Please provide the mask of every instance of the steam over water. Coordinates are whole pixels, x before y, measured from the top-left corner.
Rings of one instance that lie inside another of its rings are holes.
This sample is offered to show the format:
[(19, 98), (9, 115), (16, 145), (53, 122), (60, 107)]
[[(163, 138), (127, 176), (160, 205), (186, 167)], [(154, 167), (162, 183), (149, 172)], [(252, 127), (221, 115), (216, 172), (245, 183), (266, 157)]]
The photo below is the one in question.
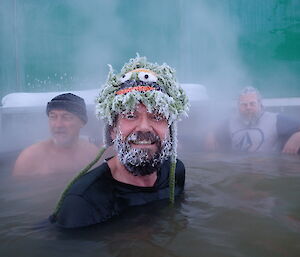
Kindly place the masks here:
[(166, 201), (132, 209), (109, 222), (87, 229), (63, 231), (51, 227), (45, 220), (54, 208), (60, 194), (72, 175), (57, 175), (16, 180), (10, 177), (8, 164), (2, 164), (2, 179), (0, 183), (0, 202), (1, 206), (0, 221), (0, 256), (7, 256), (77, 256), (183, 256), (231, 256), (299, 256), (300, 248), (300, 167), (300, 156), (281, 156), (242, 155), (191, 153), (182, 151), (180, 158), (185, 164), (187, 173), (185, 195), (176, 201), (175, 207), (170, 207)]
[[(180, 83), (198, 83), (206, 87), (211, 103), (211, 111), (201, 105), (192, 106), (194, 113), (190, 117), (190, 122), (179, 123), (179, 158), (186, 164), (186, 184), (185, 193), (172, 208), (164, 201), (132, 209), (111, 221), (92, 228), (68, 231), (58, 230), (48, 224), (47, 218), (54, 209), (61, 193), (74, 174), (56, 174), (49, 176), (18, 179), (11, 177), (11, 167), (15, 157), (0, 158), (0, 256), (59, 257), (71, 256), (166, 257), (267, 257), (300, 257), (300, 156), (208, 154), (199, 152), (201, 137), (209, 122), (224, 118), (228, 108), (215, 99), (226, 102), (232, 99), (242, 87), (252, 85), (261, 89), (264, 97), (299, 96), (299, 1), (249, 1), (204, 0), (190, 1), (95, 1), (86, 2), (77, 0), (55, 1), (1, 1), (0, 14), (1, 18), (0, 31), (3, 39), (0, 44), (1, 52), (0, 96), (17, 91), (39, 92), (98, 88), (106, 79), (108, 62), (117, 70), (137, 52), (148, 57), (150, 61), (161, 63), (166, 62), (176, 69)], [(34, 108), (29, 112), (22, 107), (23, 112), (18, 109), (2, 110), (1, 121), (0, 148), (10, 153), (49, 136), (45, 112)], [(95, 136), (102, 133), (98, 123), (90, 119), (85, 129)]]
[(235, 90), (251, 84), (262, 90), (263, 95), (268, 97), (291, 96), (299, 95), (299, 59), (299, 0), (279, 1), (243, 0), (239, 1), (219, 0), (198, 0), (184, 1), (180, 0), (150, 1), (131, 0), (130, 2), (120, 0), (106, 1), (89, 0), (89, 5), (80, 0), (53, 0), (46, 4), (41, 1), (2, 0), (0, 6), (0, 34), (2, 39), (0, 43), (1, 60), (0, 97), (8, 93), (19, 91), (41, 92), (95, 88), (105, 81), (107, 74), (107, 64), (110, 63), (117, 70), (137, 52), (148, 57), (151, 61), (160, 63), (166, 62), (177, 70), (179, 81), (187, 83), (197, 83), (205, 85), (212, 94), (217, 94), (221, 97), (235, 95)]

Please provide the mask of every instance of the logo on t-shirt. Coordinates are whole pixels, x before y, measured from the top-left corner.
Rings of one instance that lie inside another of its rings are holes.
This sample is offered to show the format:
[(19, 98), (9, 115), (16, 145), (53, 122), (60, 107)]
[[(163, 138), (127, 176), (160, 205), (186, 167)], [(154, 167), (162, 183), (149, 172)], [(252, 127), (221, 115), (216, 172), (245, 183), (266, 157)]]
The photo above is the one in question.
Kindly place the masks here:
[(237, 131), (232, 134), (232, 144), (233, 150), (241, 151), (246, 152), (254, 152), (258, 151), (261, 145), (263, 144), (264, 140), (264, 136), (263, 131), (257, 128), (248, 128), (246, 129), (242, 129)]

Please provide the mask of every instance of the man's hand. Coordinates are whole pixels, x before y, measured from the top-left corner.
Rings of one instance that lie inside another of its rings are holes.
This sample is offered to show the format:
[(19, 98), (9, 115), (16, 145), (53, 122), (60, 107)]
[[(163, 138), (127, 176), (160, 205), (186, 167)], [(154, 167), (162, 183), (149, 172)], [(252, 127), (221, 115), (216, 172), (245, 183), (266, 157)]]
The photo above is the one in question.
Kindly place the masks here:
[(299, 150), (300, 146), (300, 132), (296, 132), (290, 137), (286, 143), (283, 148), (282, 153), (291, 154), (297, 154)]

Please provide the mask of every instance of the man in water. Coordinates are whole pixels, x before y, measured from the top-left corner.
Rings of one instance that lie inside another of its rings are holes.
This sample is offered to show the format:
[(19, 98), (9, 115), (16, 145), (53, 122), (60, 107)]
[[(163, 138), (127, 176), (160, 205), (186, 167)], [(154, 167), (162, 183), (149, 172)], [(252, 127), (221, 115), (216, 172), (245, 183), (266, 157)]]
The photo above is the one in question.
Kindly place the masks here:
[(87, 115), (85, 101), (80, 97), (71, 93), (67, 93), (56, 96), (49, 103), (48, 101), (46, 112), (48, 116), (49, 126), (52, 136), (49, 140), (42, 141), (30, 146), (21, 152), (15, 163), (13, 174), (16, 176), (23, 176), (37, 174), (43, 175), (58, 172), (77, 172), (93, 160), (97, 156), (98, 149), (95, 145), (90, 143), (87, 140), (79, 138), (80, 130), (87, 122)]
[(264, 111), (261, 96), (257, 89), (250, 87), (246, 87), (241, 92), (238, 99), (238, 113), (233, 115), (217, 128), (215, 132), (208, 135), (206, 139), (205, 146), (207, 150), (230, 150), (242, 152), (280, 152), (291, 154), (297, 154), (300, 147), (300, 123), (290, 119), (281, 114)]
[[(65, 191), (54, 213), (50, 218), (51, 222), (61, 227), (67, 228), (84, 227), (103, 222), (121, 213), (129, 207), (142, 205), (167, 198), (174, 192), (175, 197), (183, 191), (185, 179), (185, 168), (182, 162), (176, 159), (176, 127), (177, 121), (182, 114), (186, 114), (188, 107), (188, 100), (183, 90), (176, 81), (173, 70), (167, 64), (160, 65), (147, 62), (146, 58), (137, 56), (124, 65), (119, 75), (115, 75), (111, 69), (106, 83), (102, 89), (97, 100), (97, 115), (104, 120), (106, 125), (105, 134), (105, 146), (114, 145), (117, 155), (109, 159), (98, 167), (73, 180), (70, 187)], [(175, 182), (172, 180), (174, 173), (175, 171)], [(171, 191), (174, 182), (175, 190)]]

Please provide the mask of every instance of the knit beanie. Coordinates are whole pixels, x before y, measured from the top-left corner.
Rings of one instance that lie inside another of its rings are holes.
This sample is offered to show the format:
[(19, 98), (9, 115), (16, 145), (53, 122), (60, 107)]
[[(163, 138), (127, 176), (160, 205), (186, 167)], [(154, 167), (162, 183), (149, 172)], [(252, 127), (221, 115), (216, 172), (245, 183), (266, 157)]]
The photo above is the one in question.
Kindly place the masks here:
[(78, 96), (71, 93), (66, 93), (57, 96), (53, 98), (50, 102), (48, 102), (46, 110), (47, 115), (49, 116), (49, 112), (52, 110), (57, 109), (65, 110), (71, 113), (72, 113), (81, 119), (84, 123), (84, 124), (87, 123), (88, 119), (87, 115), (86, 106), (84, 99)]

